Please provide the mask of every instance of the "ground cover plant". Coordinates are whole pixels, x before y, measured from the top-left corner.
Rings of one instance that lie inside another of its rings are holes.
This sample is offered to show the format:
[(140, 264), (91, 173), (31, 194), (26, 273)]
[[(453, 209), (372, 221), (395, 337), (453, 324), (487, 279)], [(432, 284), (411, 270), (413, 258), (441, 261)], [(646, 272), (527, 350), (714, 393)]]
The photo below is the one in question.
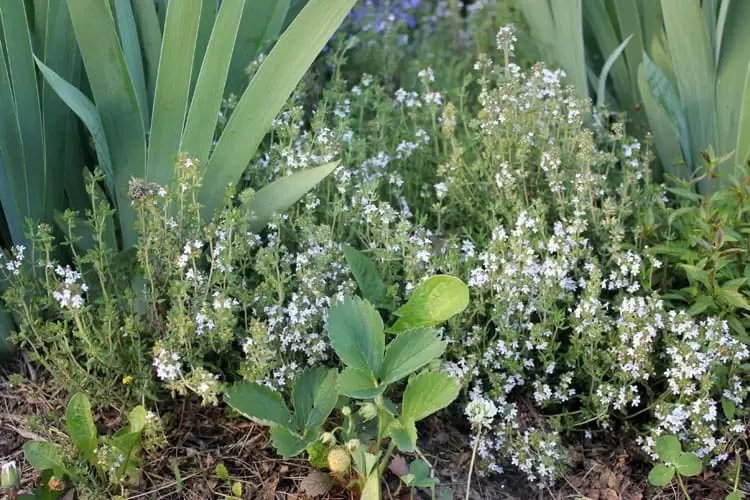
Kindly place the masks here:
[[(207, 216), (204, 195), (206, 157), (189, 150), (176, 151), (165, 179), (131, 178), (120, 202), (107, 193), (107, 172), (97, 169), (86, 175), (87, 210), (59, 213), (57, 229), (39, 220), (27, 223), (24, 243), (9, 247), (3, 260), (4, 306), (15, 314), (12, 341), (63, 395), (65, 410), (39, 416), (25, 461), (43, 472), (35, 487), (62, 490), (73, 486), (83, 498), (150, 494), (141, 477), (158, 465), (175, 497), (186, 496), (184, 475), (212, 473), (212, 493), (235, 497), (261, 495), (258, 487), (207, 457), (195, 473), (180, 469), (174, 439), (181, 440), (183, 421), (206, 412), (202, 430), (231, 427), (234, 438), (216, 445), (232, 456), (239, 440), (253, 442), (267, 431), (279, 456), (301, 458), (312, 466), (298, 492), (335, 498), (347, 491), (365, 498), (500, 497), (477, 488), (510, 476), (524, 477), (518, 498), (563, 496), (569, 483), (593, 499), (633, 493), (651, 498), (669, 491), (691, 498), (741, 498), (745, 492), (750, 354), (748, 346), (748, 172), (733, 155), (696, 151), (704, 166), (690, 180), (654, 180), (655, 145), (645, 134), (635, 138), (567, 83), (565, 73), (522, 52), (523, 19), (504, 2), (410, 2), (359, 2), (277, 115), (237, 189), (229, 186)], [(581, 466), (580, 447), (611, 451), (614, 436), (624, 441), (633, 484), (589, 485), (571, 480)], [(262, 53), (248, 65), (245, 82), (229, 88), (216, 113), (216, 137), (223, 137), (243, 110), (241, 94), (271, 55)], [(270, 209), (289, 183), (321, 168), (331, 168), (330, 175), (284, 211)], [(441, 439), (438, 424), (454, 429), (456, 453), (450, 468), (440, 468), (430, 446)], [(132, 249), (123, 253), (111, 237), (124, 201), (132, 212)], [(18, 469), (3, 467), (3, 487), (18, 491)], [(28, 394), (36, 384), (16, 374), (11, 380), (18, 392)], [(157, 431), (131, 449), (122, 448), (139, 440), (147, 419)], [(717, 180), (729, 165), (734, 175)]]

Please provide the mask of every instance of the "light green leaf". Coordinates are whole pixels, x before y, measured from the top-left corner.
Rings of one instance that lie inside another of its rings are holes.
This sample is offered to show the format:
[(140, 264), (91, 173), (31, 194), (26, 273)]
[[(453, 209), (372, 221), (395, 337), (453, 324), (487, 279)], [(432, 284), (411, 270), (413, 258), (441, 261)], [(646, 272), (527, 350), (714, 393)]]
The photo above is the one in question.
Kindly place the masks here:
[(425, 488), (431, 488), (437, 485), (439, 481), (437, 478), (431, 477), (429, 464), (425, 460), (419, 459), (411, 462), (409, 467), (410, 471), (411, 479), (410, 485), (414, 487)]
[(360, 290), (364, 298), (377, 306), (381, 306), (385, 304), (387, 297), (387, 286), (380, 276), (376, 264), (363, 253), (345, 244), (344, 249), (344, 255)]
[(95, 146), (100, 167), (105, 175), (105, 181), (112, 195), (116, 194), (114, 181), (115, 176), (106, 136), (99, 113), (95, 105), (78, 89), (64, 80), (37, 58), (35, 58), (37, 66), (49, 85), (53, 88), (57, 95), (82, 121), (91, 135)]
[(656, 452), (663, 461), (668, 462), (673, 462), (680, 456), (681, 450), (681, 445), (677, 437), (670, 435), (663, 435), (658, 438), (656, 445)]
[(145, 78), (147, 83), (147, 100), (148, 110), (143, 112), (148, 118), (145, 123), (150, 124), (150, 117), (151, 109), (155, 92), (162, 37), (161, 27), (158, 16), (155, 3), (151, 0), (132, 0), (133, 9), (137, 26), (143, 54), (143, 62)]
[(135, 246), (136, 238), (134, 225), (135, 213), (127, 196), (128, 183), (132, 177), (143, 178), (145, 173), (146, 157), (145, 132), (133, 83), (129, 74), (108, 2), (99, 0), (67, 0), (68, 7), (93, 97), (97, 107), (106, 136), (114, 168), (116, 192), (124, 246)]
[(303, 438), (284, 426), (280, 425), (271, 425), (271, 437), (274, 445), (277, 451), (285, 460), (296, 456), (303, 452), (308, 445), (310, 444), (311, 440)]
[(282, 397), (279, 393), (259, 384), (252, 382), (243, 381), (234, 384), (226, 392), (225, 399), (228, 405), (249, 419), (264, 425), (270, 425), (277, 424), (283, 426), (289, 425), (291, 417)]
[(725, 499), (726, 500), (741, 500), (744, 498), (744, 494), (742, 492), (738, 491), (734, 491), (730, 493), (729, 493)]
[(656, 464), (649, 473), (648, 478), (650, 483), (655, 486), (660, 487), (664, 487), (668, 485), (672, 480), (675, 473), (675, 468), (661, 464)]
[(735, 289), (727, 288), (720, 288), (715, 291), (719, 298), (728, 305), (732, 307), (741, 309), (750, 310), (750, 305), (744, 295)]
[[(336, 369), (318, 371), (322, 376), (315, 376), (311, 392), (309, 386), (299, 388), (296, 384), (295, 387), (295, 411), (299, 411), (297, 405), (297, 401), (306, 406), (306, 410), (303, 410), (302, 415), (298, 420), (300, 427), (309, 430), (313, 430), (323, 425), (328, 417), (334, 409), (338, 400), (337, 379), (338, 374)], [(309, 391), (307, 395), (302, 395), (298, 389)]]
[(207, 46), (205, 56), (198, 64), (202, 63), (190, 106), (180, 151), (198, 159), (202, 166), (207, 160), (214, 136), (225, 85), (242, 12), (246, 5), (246, 0), (238, 0), (230, 2), (223, 1)]
[(253, 194), (249, 202), (243, 206), (247, 213), (250, 220), (249, 228), (252, 232), (260, 233), (274, 214), (284, 212), (330, 174), (336, 167), (338, 163), (334, 162), (317, 167), (300, 170), (289, 176), (284, 176), (265, 186)]
[(392, 438), (398, 449), (404, 452), (413, 452), (416, 450), (417, 438), (417, 431), (414, 420), (410, 419), (394, 419), (390, 424), (388, 430), (388, 435)]
[(145, 128), (149, 123), (149, 109), (147, 89), (139, 39), (134, 15), (131, 0), (115, 0), (114, 5), (117, 24), (123, 51), (123, 55), (127, 65), (128, 71), (132, 79), (134, 88), (138, 101), (138, 105)]
[(724, 0), (721, 5), (719, 21), (725, 21), (717, 29), (717, 44), (716, 107), (718, 134), (719, 142), (717, 146), (720, 153), (735, 151), (734, 161), (719, 167), (719, 172), (731, 171), (735, 163), (744, 163), (750, 154), (750, 53), (747, 49), (750, 44), (750, 32), (747, 28), (747, 21), (750, 17), (750, 3), (743, 0), (734, 1)]
[(460, 388), (454, 378), (443, 372), (424, 372), (410, 380), (405, 390), (403, 397), (401, 418), (405, 421), (410, 419), (416, 422), (450, 405), (458, 395)]
[[(240, 99), (220, 138), (206, 167), (207, 176), (204, 180), (199, 200), (204, 206), (203, 214), (210, 217), (221, 205), (228, 185), (234, 185), (244, 172), (275, 117), (283, 106), (301, 78), (354, 4), (355, 0), (311, 0), (285, 32), (261, 65), (247, 89)], [(257, 211), (259, 207), (252, 207)]]
[(147, 421), (147, 410), (142, 405), (138, 405), (134, 407), (128, 415), (129, 427), (131, 432), (139, 433), (145, 428)]
[(226, 93), (240, 94), (247, 83), (246, 67), (254, 61), (265, 44), (279, 35), (289, 7), (290, 0), (278, 0), (273, 2), (252, 0), (243, 13), (240, 22), (239, 35), (232, 59), (226, 87)]
[(82, 393), (76, 393), (71, 398), (68, 404), (66, 415), (66, 425), (70, 438), (79, 450), (88, 458), (93, 457), (93, 453), (97, 446), (97, 430), (93, 420), (90, 401), (86, 395)]
[(602, 107), (604, 104), (605, 93), (606, 87), (606, 83), (610, 70), (625, 49), (628, 43), (632, 39), (633, 35), (631, 34), (610, 54), (601, 70), (598, 81), (597, 100), (597, 106)]
[(167, 185), (171, 183), (174, 173), (174, 163), (179, 152), (189, 96), (193, 61), (201, 10), (202, 2), (188, 1), (168, 2), (168, 4), (157, 78), (150, 132), (146, 178), (161, 185)]
[(346, 367), (338, 377), (338, 393), (351, 398), (364, 399), (372, 399), (383, 393), (386, 387), (385, 385), (378, 385), (372, 374), (350, 367)]
[(345, 365), (368, 373), (375, 374), (379, 372), (383, 360), (385, 343), (384, 329), (382, 319), (376, 309), (369, 303), (356, 297), (347, 297), (341, 302), (335, 304), (331, 307), (328, 315), (327, 328), (331, 346)]
[(27, 441), (23, 446), (24, 456), (28, 463), (37, 470), (42, 471), (52, 469), (56, 475), (62, 477), (66, 471), (63, 460), (62, 451), (60, 447), (56, 444), (42, 441)]
[[(712, 48), (703, 18), (699, 0), (661, 0), (664, 22), (670, 51), (675, 72), (680, 99), (689, 124), (690, 150), (693, 155), (700, 148), (706, 148), (717, 143), (717, 137), (715, 117), (715, 69)], [(693, 160), (693, 167), (697, 166), (697, 155)]]
[(677, 472), (682, 476), (690, 477), (698, 475), (702, 470), (702, 462), (695, 454), (685, 452), (680, 454), (674, 462)]
[(376, 473), (372, 473), (368, 475), (368, 476), (361, 494), (361, 500), (382, 500), (381, 492), (380, 475)]
[(721, 403), (724, 416), (729, 420), (733, 420), (734, 419), (736, 407), (734, 402), (731, 400), (726, 398), (722, 398)]
[(380, 373), (380, 377), (384, 384), (389, 384), (397, 381), (416, 371), (443, 354), (447, 345), (439, 337), (437, 330), (423, 327), (406, 331), (399, 335), (388, 345)]
[(437, 275), (429, 278), (418, 286), (413, 292), (407, 303), (398, 309), (394, 314), (400, 317), (398, 321), (387, 330), (392, 333), (398, 333), (413, 328), (424, 326), (434, 326), (444, 322), (465, 309), (469, 302), (469, 291), (468, 286), (456, 277), (445, 275)]

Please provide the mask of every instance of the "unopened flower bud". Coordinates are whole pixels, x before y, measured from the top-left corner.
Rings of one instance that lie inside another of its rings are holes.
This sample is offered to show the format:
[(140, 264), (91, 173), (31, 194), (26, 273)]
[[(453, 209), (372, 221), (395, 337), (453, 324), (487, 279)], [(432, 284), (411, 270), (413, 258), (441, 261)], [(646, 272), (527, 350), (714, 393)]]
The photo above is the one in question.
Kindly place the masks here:
[(334, 434), (330, 432), (325, 432), (321, 434), (320, 438), (320, 442), (326, 445), (330, 444), (334, 444), (336, 443), (336, 439)]
[(349, 452), (352, 453), (356, 451), (359, 447), (361, 442), (357, 439), (352, 439), (348, 441), (346, 446)]
[(351, 415), (351, 408), (348, 406), (344, 406), (341, 410), (343, 415), (348, 417), (349, 416)]
[(16, 461), (11, 461), (3, 464), (0, 474), (0, 485), (3, 489), (12, 490), (18, 489), (20, 484)]
[(328, 454), (328, 463), (330, 470), (336, 474), (342, 475), (346, 473), (351, 465), (351, 458), (349, 453), (345, 448), (338, 447), (331, 450)]
[(64, 486), (64, 485), (63, 481), (55, 476), (53, 476), (49, 479), (48, 484), (48, 486), (51, 491), (54, 491), (58, 492), (63, 490)]
[(362, 405), (361, 406), (358, 413), (364, 421), (369, 421), (373, 419), (377, 416), (377, 407), (373, 402), (369, 402)]

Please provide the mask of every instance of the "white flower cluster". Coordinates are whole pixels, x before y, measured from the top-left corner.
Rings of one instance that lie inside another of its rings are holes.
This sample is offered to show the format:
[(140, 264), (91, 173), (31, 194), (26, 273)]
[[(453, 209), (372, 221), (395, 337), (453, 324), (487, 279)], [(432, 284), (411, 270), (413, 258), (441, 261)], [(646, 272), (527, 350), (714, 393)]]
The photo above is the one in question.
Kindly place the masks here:
[(55, 273), (61, 280), (57, 289), (53, 291), (53, 298), (57, 301), (59, 306), (64, 309), (79, 309), (83, 306), (84, 302), (82, 294), (88, 291), (88, 286), (80, 281), (82, 277), (81, 273), (72, 269), (68, 266), (63, 267), (58, 265), (55, 269)]

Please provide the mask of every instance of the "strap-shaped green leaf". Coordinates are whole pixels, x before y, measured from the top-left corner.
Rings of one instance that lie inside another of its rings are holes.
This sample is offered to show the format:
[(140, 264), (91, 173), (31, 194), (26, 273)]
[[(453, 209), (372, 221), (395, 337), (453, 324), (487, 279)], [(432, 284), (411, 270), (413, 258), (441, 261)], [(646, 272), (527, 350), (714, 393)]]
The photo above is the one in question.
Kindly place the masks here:
[(306, 71), (354, 4), (354, 0), (311, 0), (287, 29), (258, 70), (246, 91), (242, 95), (206, 166), (207, 173), (199, 198), (204, 207), (204, 216), (210, 217), (222, 203), (228, 185), (236, 185), (272, 122)]
[(68, 6), (94, 100), (100, 115), (112, 159), (123, 240), (126, 247), (134, 246), (136, 238), (134, 227), (135, 216), (127, 197), (128, 182), (133, 177), (144, 177), (146, 157), (145, 132), (134, 87), (125, 61), (108, 0), (67, 0)]
[(43, 194), (46, 190), (46, 170), (40, 101), (31, 45), (31, 36), (24, 3), (14, 0), (1, 0), (0, 5), (0, 17), (6, 42), (6, 54), (13, 97), (12, 101), (6, 101), (3, 107), (15, 105), (18, 127), (23, 153), (23, 163), (11, 168), (23, 168), (31, 185), (27, 186), (27, 216), (37, 220), (48, 220), (45, 197), (38, 195), (40, 188)]
[(66, 415), (66, 425), (70, 438), (79, 450), (90, 460), (95, 460), (93, 453), (97, 446), (97, 431), (93, 419), (90, 402), (87, 396), (82, 393), (76, 393), (71, 398), (68, 404)]
[(690, 140), (689, 150), (693, 156), (693, 166), (697, 166), (698, 149), (717, 144), (715, 113), (715, 71), (713, 58), (712, 45), (709, 41), (699, 2), (698, 0), (661, 0), (668, 43), (677, 79), (677, 87), (687, 121)]
[(202, 63), (191, 102), (180, 150), (198, 159), (201, 165), (206, 162), (213, 139), (227, 76), (241, 16), (245, 5), (245, 0), (236, 0), (229, 2), (223, 2), (217, 17)]
[(150, 117), (156, 85), (162, 36), (161, 26), (159, 20), (155, 4), (152, 0), (133, 0), (132, 4), (140, 42), (142, 48), (144, 71), (147, 89), (147, 98), (148, 110), (146, 123), (150, 125)]
[(114, 5), (118, 30), (122, 46), (123, 54), (127, 67), (132, 79), (136, 95), (138, 100), (141, 116), (145, 127), (148, 127), (149, 121), (149, 109), (144, 67), (142, 61), (142, 51), (132, 6), (131, 0), (115, 0)]
[(239, 95), (247, 84), (246, 68), (257, 56), (259, 51), (267, 41), (275, 38), (281, 33), (286, 16), (289, 9), (290, 0), (250, 0), (243, 12), (240, 22), (240, 33), (231, 62), (226, 88), (226, 94), (232, 93)]
[(174, 173), (174, 163), (179, 152), (185, 118), (187, 110), (193, 61), (201, 10), (203, 2), (189, 1), (177, 1), (168, 4), (155, 93), (148, 147), (148, 162), (146, 176), (148, 180), (164, 185), (170, 184)]

